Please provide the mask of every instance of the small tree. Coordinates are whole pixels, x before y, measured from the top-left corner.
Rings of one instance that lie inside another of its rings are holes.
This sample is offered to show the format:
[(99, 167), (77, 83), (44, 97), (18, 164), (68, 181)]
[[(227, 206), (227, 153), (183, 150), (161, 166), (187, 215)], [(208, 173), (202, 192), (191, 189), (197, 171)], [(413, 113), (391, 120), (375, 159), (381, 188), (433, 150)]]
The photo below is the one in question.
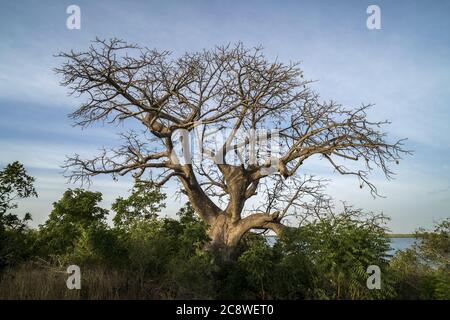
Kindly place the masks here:
[[(121, 147), (104, 152), (93, 159), (85, 160), (76, 155), (68, 159), (66, 166), (72, 179), (81, 180), (100, 174), (111, 174), (114, 178), (130, 173), (137, 179), (149, 179), (157, 185), (163, 185), (173, 178), (177, 179), (196, 212), (209, 226), (210, 247), (229, 260), (243, 235), (251, 229), (269, 229), (280, 234), (289, 215), (303, 219), (311, 204), (320, 205), (323, 201), (321, 180), (301, 175), (304, 164), (312, 158), (320, 158), (338, 173), (357, 177), (361, 188), (366, 185), (373, 194), (377, 195), (377, 189), (369, 180), (369, 174), (376, 166), (389, 178), (393, 174), (389, 165), (396, 162), (408, 151), (402, 149), (402, 141), (389, 142), (382, 127), (389, 122), (368, 120), (367, 111), (372, 105), (347, 108), (333, 101), (321, 102), (318, 95), (309, 88), (310, 81), (304, 79), (304, 74), (297, 63), (269, 62), (262, 53), (261, 48), (247, 49), (241, 43), (183, 55), (177, 59), (171, 59), (168, 52), (139, 47), (117, 39), (105, 40), (96, 39), (87, 52), (69, 52), (59, 54), (67, 61), (55, 71), (63, 76), (61, 84), (88, 98), (71, 116), (77, 125), (87, 126), (98, 121), (112, 123), (133, 120), (145, 129), (140, 133), (133, 131), (122, 135), (124, 143)], [(198, 152), (201, 158), (199, 162), (183, 161), (191, 150), (185, 147), (180, 155), (178, 144), (187, 142), (189, 133), (195, 132), (201, 138)], [(277, 144), (278, 152), (266, 151), (255, 147), (255, 141)], [(249, 200), (257, 195), (262, 206), (251, 206)], [(219, 136), (223, 138), (220, 143), (208, 140)], [(150, 170), (153, 175), (149, 177), (143, 174)], [(270, 130), (270, 133), (258, 134), (262, 130)]]
[(416, 232), (416, 237), (421, 239), (422, 241), (418, 244), (415, 247), (420, 254), (421, 258), (434, 266), (450, 273), (450, 218), (446, 218), (435, 225), (434, 230), (430, 232), (422, 228)]
[(381, 214), (364, 213), (363, 211), (344, 204), (340, 214), (323, 214), (320, 219), (294, 230), (280, 242), (281, 249), (288, 257), (290, 252), (302, 251), (308, 256), (315, 268), (315, 281), (311, 295), (316, 298), (323, 299), (378, 299), (393, 296), (393, 290), (387, 277), (383, 277), (381, 290), (368, 290), (366, 283), (368, 276), (366, 270), (369, 265), (378, 265), (383, 272), (387, 270), (388, 264), (386, 253), (389, 249), (389, 240), (386, 235), (387, 229), (385, 225), (387, 218)]
[(433, 231), (428, 231), (422, 228), (418, 230), (416, 234), (417, 242), (410, 248), (396, 253), (391, 262), (391, 267), (390, 271), (393, 275), (397, 292), (400, 299), (437, 299), (450, 300), (450, 217), (436, 224)]
[(28, 175), (23, 165), (17, 161), (7, 165), (4, 169), (0, 171), (0, 228), (24, 229), (26, 225), (26, 221), (31, 220), (30, 214), (26, 213), (22, 221), (16, 214), (10, 212), (18, 207), (16, 200), (31, 197), (38, 197), (34, 185), (35, 178)]
[(34, 186), (34, 178), (28, 175), (23, 165), (17, 161), (7, 165), (3, 170), (0, 170), (0, 271), (6, 266), (13, 265), (24, 260), (30, 255), (32, 250), (30, 242), (31, 242), (30, 234), (27, 229), (27, 222), (32, 219), (30, 214), (26, 213), (22, 219), (16, 214), (11, 211), (18, 208), (17, 200), (37, 196)]
[(81, 189), (68, 189), (63, 195), (61, 199), (53, 204), (54, 207), (47, 220), (40, 228), (40, 238), (42, 246), (47, 248), (47, 253), (52, 256), (65, 254), (71, 252), (82, 234), (93, 225), (98, 224), (103, 224), (108, 211), (100, 207), (99, 203), (102, 199), (102, 194), (99, 192), (93, 192)]
[(156, 186), (153, 182), (149, 181), (144, 182), (140, 181), (135, 184), (129, 197), (124, 199), (125, 198), (119, 197), (112, 205), (112, 210), (116, 212), (116, 214), (113, 220), (116, 227), (125, 228), (130, 225), (130, 223), (139, 219), (147, 219), (156, 218), (157, 215), (166, 204), (162, 202), (166, 199), (166, 195), (160, 192), (160, 188)]

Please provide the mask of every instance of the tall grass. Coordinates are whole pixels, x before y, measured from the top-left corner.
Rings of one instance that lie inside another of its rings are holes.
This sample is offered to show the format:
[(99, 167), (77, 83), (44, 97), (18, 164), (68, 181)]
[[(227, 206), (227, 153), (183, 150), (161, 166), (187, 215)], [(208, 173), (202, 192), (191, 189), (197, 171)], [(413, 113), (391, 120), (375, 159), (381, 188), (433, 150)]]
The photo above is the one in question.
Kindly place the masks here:
[(28, 263), (19, 267), (5, 271), (1, 274), (0, 283), (0, 299), (31, 299), (35, 300), (44, 299), (52, 300), (69, 299), (148, 299), (170, 298), (172, 297), (162, 296), (160, 291), (156, 285), (150, 280), (130, 272), (121, 272), (114, 270), (110, 270), (100, 267), (81, 267), (81, 290), (69, 290), (66, 285), (66, 281), (69, 276), (63, 268), (46, 268), (32, 263)]

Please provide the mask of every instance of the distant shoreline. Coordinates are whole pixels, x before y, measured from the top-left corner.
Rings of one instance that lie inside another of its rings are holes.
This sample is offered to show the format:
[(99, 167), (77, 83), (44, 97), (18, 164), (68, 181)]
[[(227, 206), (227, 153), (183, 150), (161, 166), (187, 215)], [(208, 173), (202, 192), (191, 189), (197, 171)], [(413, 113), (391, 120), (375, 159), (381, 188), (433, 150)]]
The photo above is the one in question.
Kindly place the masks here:
[(390, 233), (392, 234), (387, 234), (388, 238), (417, 238), (418, 235), (413, 233), (406, 234)]
[[(389, 238), (420, 238), (420, 234), (412, 233), (388, 233), (387, 236)], [(266, 235), (267, 238), (275, 238), (278, 236), (274, 235)]]

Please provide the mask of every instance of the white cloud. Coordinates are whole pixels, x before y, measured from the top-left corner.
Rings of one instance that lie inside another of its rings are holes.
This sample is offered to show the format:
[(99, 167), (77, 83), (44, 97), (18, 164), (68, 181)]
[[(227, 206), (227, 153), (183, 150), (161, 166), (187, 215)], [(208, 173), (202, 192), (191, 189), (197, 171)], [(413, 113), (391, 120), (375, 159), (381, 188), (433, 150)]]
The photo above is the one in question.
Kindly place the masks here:
[(52, 70), (54, 63), (49, 59), (52, 58), (51, 53), (36, 51), (26, 51), (9, 47), (4, 43), (0, 45), (0, 58), (2, 62), (0, 65), (0, 98), (10, 100), (35, 103), (47, 106), (67, 106), (73, 103), (73, 99), (68, 98), (66, 89), (59, 86), (59, 80)]

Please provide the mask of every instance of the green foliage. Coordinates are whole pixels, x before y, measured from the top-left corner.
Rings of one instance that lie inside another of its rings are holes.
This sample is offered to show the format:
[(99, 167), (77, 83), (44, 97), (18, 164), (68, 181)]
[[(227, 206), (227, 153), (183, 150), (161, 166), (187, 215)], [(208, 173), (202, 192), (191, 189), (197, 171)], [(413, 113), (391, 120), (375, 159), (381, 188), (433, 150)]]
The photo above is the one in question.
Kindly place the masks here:
[(392, 290), (388, 281), (383, 281), (382, 290), (368, 290), (366, 285), (367, 275), (366, 270), (369, 265), (378, 265), (382, 271), (387, 267), (386, 252), (389, 248), (389, 243), (382, 225), (382, 221), (373, 221), (343, 214), (319, 220), (292, 231), (280, 244), (282, 252), (288, 256), (293, 252), (305, 254), (309, 258), (315, 270), (314, 283), (314, 288), (321, 288), (310, 294), (312, 298), (339, 299), (365, 299), (385, 297), (390, 295)]
[(194, 255), (187, 257), (177, 256), (170, 260), (169, 264), (167, 266), (167, 271), (163, 279), (163, 288), (165, 288), (169, 298), (180, 299), (211, 299), (216, 297), (215, 282), (214, 276), (217, 269), (212, 256), (206, 252), (197, 251)]
[(64, 256), (72, 253), (81, 236), (93, 225), (97, 225), (103, 223), (108, 211), (102, 208), (98, 205), (102, 198), (101, 193), (88, 191), (80, 189), (70, 189), (65, 191), (61, 199), (53, 204), (53, 209), (44, 225), (40, 228), (40, 248), (45, 250), (41, 253), (47, 256)]
[(164, 229), (164, 220), (153, 219), (135, 222), (129, 229), (127, 234), (124, 237), (124, 242), (127, 249), (128, 255), (130, 262), (130, 267), (134, 269), (140, 274), (147, 274), (152, 277), (160, 274), (164, 271), (170, 257), (175, 253), (176, 245), (176, 235), (173, 233), (166, 233)]
[(390, 277), (383, 277), (382, 290), (368, 290), (366, 283), (368, 276), (366, 270), (369, 265), (378, 265), (383, 271), (387, 269), (388, 263), (385, 256), (389, 247), (386, 235), (380, 219), (344, 214), (328, 217), (305, 225), (299, 228), (288, 229), (280, 239), (271, 247), (263, 237), (253, 234), (244, 239), (245, 246), (235, 265), (222, 266), (225, 270), (221, 276), (221, 285), (224, 289), (221, 293), (222, 298), (278, 299), (373, 299), (388, 298), (394, 296)]
[(450, 300), (450, 218), (449, 218), (436, 225), (435, 229), (431, 232), (422, 229), (418, 229), (417, 236), (419, 240), (412, 248), (396, 253), (391, 262), (390, 268), (390, 272), (395, 280), (395, 288), (397, 293), (397, 297), (403, 299), (437, 299)]
[[(108, 211), (100, 206), (102, 194), (81, 189), (67, 190), (59, 201), (55, 202), (47, 221), (37, 230), (29, 230), (23, 220), (3, 216), (0, 238), (0, 268), (9, 267), (0, 286), (0, 296), (10, 296), (14, 289), (22, 280), (29, 279), (21, 270), (29, 270), (35, 257), (46, 259), (55, 267), (74, 263), (81, 266), (90, 279), (78, 297), (200, 299), (375, 299), (395, 298), (410, 299), (450, 299), (449, 266), (449, 234), (450, 218), (444, 221), (431, 232), (420, 230), (421, 242), (411, 249), (397, 253), (390, 262), (386, 256), (389, 246), (383, 216), (368, 216), (347, 206), (342, 214), (326, 216), (296, 228), (289, 228), (274, 244), (270, 244), (265, 236), (251, 232), (246, 233), (238, 245), (236, 262), (224, 262), (205, 250), (209, 241), (206, 224), (198, 218), (189, 202), (178, 211), (176, 219), (159, 217), (165, 197), (156, 186), (150, 183), (137, 183), (128, 198), (117, 198), (112, 207), (116, 213), (113, 228), (105, 222)], [(3, 206), (9, 210), (16, 208), (15, 199), (34, 195), (33, 181), (18, 163), (1, 172)], [(60, 292), (54, 276), (46, 272), (36, 273), (32, 267), (33, 283), (49, 284), (49, 297), (69, 296)], [(369, 290), (365, 284), (368, 277), (366, 270), (369, 265), (378, 265), (382, 272), (382, 290)], [(16, 265), (25, 261), (24, 268)], [(18, 296), (31, 296), (22, 292)], [(10, 174), (23, 176), (13, 178)], [(37, 279), (41, 273), (44, 279)]]
[(159, 188), (153, 182), (141, 181), (135, 184), (129, 197), (124, 199), (125, 198), (119, 197), (112, 205), (112, 210), (116, 212), (116, 214), (113, 220), (116, 227), (125, 228), (136, 220), (143, 219), (148, 219), (155, 218), (162, 208), (166, 208), (163, 202), (166, 198), (165, 194), (161, 193)]
[(158, 279), (164, 292), (163, 296), (167, 298), (212, 298), (213, 282), (212, 276), (214, 269), (213, 257), (201, 250), (208, 241), (205, 224), (197, 219), (191, 206), (187, 204), (178, 212), (179, 220), (167, 218), (156, 218), (136, 220), (128, 226), (126, 232), (122, 232), (122, 237), (129, 259), (128, 268), (134, 270), (134, 274), (143, 279), (147, 278)]
[(135, 266), (142, 271), (147, 271), (154, 275), (159, 274), (167, 267), (173, 257), (179, 257), (184, 260), (201, 253), (201, 250), (208, 240), (205, 224), (197, 219), (193, 216), (193, 210), (189, 204), (182, 208), (178, 214), (181, 219), (177, 220), (168, 218), (159, 219), (155, 218), (147, 220), (140, 220), (136, 221), (128, 228), (127, 233), (123, 235), (129, 255), (132, 266)]
[(26, 228), (27, 221), (31, 220), (31, 215), (27, 212), (22, 220), (17, 215), (10, 212), (18, 207), (16, 201), (20, 199), (37, 196), (34, 186), (35, 179), (27, 174), (23, 165), (16, 161), (7, 165), (4, 169), (0, 171), (0, 232), (6, 229), (13, 229), (19, 231), (21, 231)]
[(240, 269), (245, 270), (245, 274), (248, 286), (250, 286), (249, 291), (256, 293), (256, 298), (265, 299), (266, 297), (266, 284), (270, 285), (274, 269), (275, 262), (273, 258), (273, 250), (263, 241), (254, 241), (244, 253), (239, 257), (238, 262)]
[(123, 267), (126, 263), (126, 250), (121, 240), (117, 231), (110, 229), (104, 222), (96, 222), (83, 229), (74, 247), (74, 251), (65, 258), (78, 265), (97, 265)]
[(197, 217), (193, 208), (190, 203), (186, 203), (179, 211), (177, 215), (179, 218), (179, 223), (182, 227), (183, 231), (180, 235), (180, 248), (184, 248), (184, 254), (187, 255), (196, 253), (201, 251), (209, 240), (209, 239), (206, 233), (207, 229), (207, 225), (202, 220)]
[(444, 270), (450, 272), (450, 218), (447, 218), (436, 225), (432, 232), (427, 231), (423, 229), (419, 229), (416, 236), (422, 240), (418, 246), (417, 249), (424, 260), (428, 261), (429, 264), (433, 264), (436, 268)]
[(450, 273), (444, 270), (440, 270), (434, 273), (434, 280), (435, 280), (434, 284), (433, 297), (434, 299), (443, 300), (450, 300)]
[(24, 218), (20, 219), (17, 214), (10, 212), (18, 207), (16, 200), (38, 196), (34, 187), (34, 178), (28, 175), (23, 165), (18, 162), (13, 162), (0, 171), (0, 271), (7, 266), (11, 266), (26, 260), (32, 254), (33, 242), (33, 238), (30, 231), (27, 227), (27, 222), (32, 219), (30, 213), (25, 213)]

